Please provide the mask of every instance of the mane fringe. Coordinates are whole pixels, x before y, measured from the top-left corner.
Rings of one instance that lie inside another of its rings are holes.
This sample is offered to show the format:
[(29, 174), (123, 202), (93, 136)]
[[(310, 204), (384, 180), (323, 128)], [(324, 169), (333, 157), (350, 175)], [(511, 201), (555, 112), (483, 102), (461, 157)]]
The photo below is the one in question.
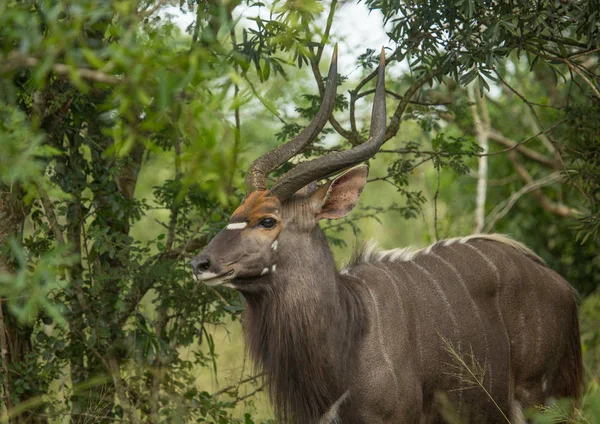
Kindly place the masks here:
[(387, 261), (391, 262), (396, 261), (410, 261), (420, 256), (429, 254), (435, 250), (455, 244), (463, 244), (477, 240), (491, 241), (503, 244), (512, 248), (525, 255), (541, 265), (547, 266), (545, 261), (524, 244), (506, 235), (495, 233), (490, 234), (475, 234), (463, 237), (459, 237), (441, 240), (425, 248), (417, 248), (412, 246), (392, 249), (390, 250), (380, 250), (375, 242), (371, 240), (360, 246), (354, 250), (350, 262), (347, 267), (363, 263)]

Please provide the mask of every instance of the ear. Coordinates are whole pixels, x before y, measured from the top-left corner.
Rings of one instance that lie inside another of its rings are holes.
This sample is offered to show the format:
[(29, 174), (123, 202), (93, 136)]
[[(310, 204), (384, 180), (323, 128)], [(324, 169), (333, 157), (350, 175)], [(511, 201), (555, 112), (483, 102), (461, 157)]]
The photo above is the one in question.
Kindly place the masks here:
[(317, 183), (315, 182), (311, 182), (299, 190), (295, 193), (295, 196), (305, 196), (312, 195), (317, 189)]
[(324, 219), (338, 219), (346, 215), (354, 208), (358, 201), (367, 180), (368, 170), (368, 166), (364, 165), (360, 165), (350, 169), (327, 184), (324, 185), (317, 190), (311, 199), (314, 203), (317, 220)]

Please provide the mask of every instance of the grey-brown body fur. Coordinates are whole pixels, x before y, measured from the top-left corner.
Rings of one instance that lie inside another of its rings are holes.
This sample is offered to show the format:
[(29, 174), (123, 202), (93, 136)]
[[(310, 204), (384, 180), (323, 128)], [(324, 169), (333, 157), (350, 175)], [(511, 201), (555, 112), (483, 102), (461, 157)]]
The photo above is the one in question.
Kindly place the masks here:
[[(253, 284), (250, 291), (242, 290), (248, 302), (245, 327), (251, 353), (265, 372), (276, 409), (283, 422), (316, 423), (334, 418), (341, 423), (429, 423), (444, 422), (439, 412), (441, 393), (463, 422), (505, 422), (504, 414), (513, 422), (518, 422), (513, 406), (541, 404), (549, 397), (578, 397), (582, 377), (579, 335), (574, 294), (568, 283), (523, 247), (510, 239), (497, 236), (457, 240), (438, 244), (417, 254), (401, 255), (365, 254), (340, 274), (336, 270), (328, 244), (319, 228), (315, 227), (308, 238), (288, 230), (279, 237), (280, 250), (287, 253), (277, 259), (277, 272), (264, 277), (265, 285)], [(450, 353), (454, 349), (482, 381), (497, 407)]]

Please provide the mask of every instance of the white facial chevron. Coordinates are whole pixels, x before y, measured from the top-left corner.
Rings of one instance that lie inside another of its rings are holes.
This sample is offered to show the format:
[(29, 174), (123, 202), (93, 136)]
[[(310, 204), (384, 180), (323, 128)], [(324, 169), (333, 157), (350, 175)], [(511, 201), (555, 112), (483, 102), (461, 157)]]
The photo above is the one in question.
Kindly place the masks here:
[(226, 226), (226, 229), (231, 230), (240, 230), (246, 228), (248, 224), (247, 222), (241, 222), (239, 223), (231, 223)]

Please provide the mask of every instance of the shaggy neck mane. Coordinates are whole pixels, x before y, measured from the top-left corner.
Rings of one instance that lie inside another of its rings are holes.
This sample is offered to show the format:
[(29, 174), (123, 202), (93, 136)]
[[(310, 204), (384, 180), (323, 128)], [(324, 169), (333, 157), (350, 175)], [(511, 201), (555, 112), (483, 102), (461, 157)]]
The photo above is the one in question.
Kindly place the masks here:
[(357, 291), (337, 274), (329, 247), (321, 231), (317, 229), (310, 244), (306, 246), (295, 244), (293, 259), (277, 263), (277, 272), (269, 277), (272, 281), (265, 290), (244, 293), (247, 303), (244, 320), (244, 329), (249, 351), (260, 371), (265, 373), (270, 395), (279, 422), (292, 423), (315, 423), (347, 389), (348, 368), (352, 366), (356, 344), (360, 341), (366, 318)]

